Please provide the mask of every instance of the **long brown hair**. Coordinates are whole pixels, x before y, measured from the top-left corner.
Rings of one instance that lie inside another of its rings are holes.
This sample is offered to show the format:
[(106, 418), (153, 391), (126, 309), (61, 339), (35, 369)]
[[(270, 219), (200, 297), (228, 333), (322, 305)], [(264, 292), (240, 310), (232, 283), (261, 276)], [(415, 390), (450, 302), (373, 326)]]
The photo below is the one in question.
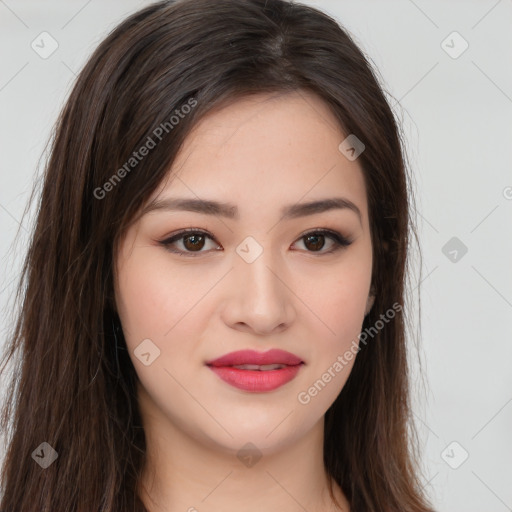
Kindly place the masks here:
[[(22, 512), (78, 511), (91, 512), (146, 511), (137, 491), (145, 454), (145, 438), (135, 393), (137, 375), (129, 357), (115, 309), (113, 273), (117, 244), (148, 198), (165, 177), (186, 135), (207, 112), (249, 94), (312, 91), (329, 106), (345, 134), (355, 134), (366, 146), (359, 158), (367, 189), (374, 262), (372, 284), (377, 296), (373, 308), (364, 320), (363, 331), (372, 328), (393, 304), (403, 305), (408, 248), (414, 228), (408, 195), (408, 182), (401, 133), (368, 59), (338, 22), (312, 7), (282, 0), (170, 0), (150, 5), (127, 18), (102, 41), (79, 75), (55, 127), (34, 226), (17, 293), (19, 309), (3, 358), (2, 372), (13, 357), (19, 355), (0, 423), (8, 441), (2, 476), (0, 510)], [(326, 470), (345, 492), (353, 512), (431, 511), (421, 490), (411, 433), (405, 310), (391, 318), (360, 351), (344, 388), (326, 414), (324, 456)], [(54, 449), (59, 458), (45, 468), (36, 463), (37, 455), (48, 458)], [(135, 159), (134, 153), (151, 139), (154, 145), (143, 159)]]

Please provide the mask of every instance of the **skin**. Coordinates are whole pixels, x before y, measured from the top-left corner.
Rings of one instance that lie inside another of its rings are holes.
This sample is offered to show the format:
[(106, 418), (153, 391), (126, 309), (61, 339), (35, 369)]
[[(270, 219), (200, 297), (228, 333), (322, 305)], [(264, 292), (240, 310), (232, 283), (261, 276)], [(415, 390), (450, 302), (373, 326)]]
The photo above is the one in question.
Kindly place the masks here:
[[(373, 299), (370, 294), (372, 251), (365, 184), (359, 161), (349, 161), (337, 148), (345, 136), (327, 106), (314, 95), (303, 91), (278, 95), (259, 95), (239, 100), (202, 118), (187, 139), (165, 180), (149, 200), (176, 197), (210, 199), (237, 204), (240, 216), (238, 220), (188, 211), (153, 210), (137, 219), (125, 234), (116, 257), (115, 285), (116, 301), (130, 355), (139, 377), (138, 396), (149, 451), (141, 485), (142, 498), (150, 512), (170, 511), (211, 512), (278, 510), (286, 512), (337, 510), (328, 493), (323, 458), (324, 415), (341, 390), (354, 364), (354, 358), (307, 404), (300, 404), (298, 394), (307, 390), (356, 340)], [(299, 356), (305, 363), (296, 378), (274, 391), (257, 393), (240, 390), (224, 382), (206, 366), (205, 362), (236, 350), (249, 349), (263, 352), (273, 348), (283, 349)], [(351, 209), (335, 209), (298, 218), (279, 221), (282, 206), (337, 196), (351, 200), (360, 210), (361, 218)], [(159, 243), (184, 228), (206, 230), (212, 234), (195, 253), (193, 243), (182, 238), (171, 246), (197, 255), (179, 257)], [(323, 254), (335, 244), (328, 236), (317, 246), (303, 237), (318, 228), (335, 230), (353, 242), (331, 254)], [(254, 262), (248, 264), (235, 250), (248, 235), (254, 238), (264, 251)], [(133, 352), (147, 338), (160, 349), (160, 355), (146, 367)], [(240, 449), (250, 441), (261, 458), (250, 467), (236, 457)], [(345, 512), (350, 508), (338, 485), (334, 491)]]

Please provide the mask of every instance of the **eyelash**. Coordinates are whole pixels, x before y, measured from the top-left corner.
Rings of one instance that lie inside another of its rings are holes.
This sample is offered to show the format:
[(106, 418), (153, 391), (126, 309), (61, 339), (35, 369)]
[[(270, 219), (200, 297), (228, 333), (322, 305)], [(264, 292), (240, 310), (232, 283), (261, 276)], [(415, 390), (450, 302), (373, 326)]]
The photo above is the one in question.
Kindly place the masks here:
[[(168, 238), (159, 242), (166, 250), (177, 255), (187, 257), (196, 257), (208, 251), (185, 251), (173, 249), (170, 247), (172, 243), (181, 239), (187, 234), (205, 235), (215, 242), (215, 238), (209, 233), (203, 230), (192, 228), (182, 230)], [(334, 242), (334, 246), (330, 250), (321, 252), (317, 251), (305, 251), (307, 252), (320, 255), (320, 256), (334, 253), (351, 245), (352, 241), (346, 238), (338, 232), (322, 228), (309, 231), (298, 238), (297, 241), (305, 238), (310, 235), (325, 235)]]

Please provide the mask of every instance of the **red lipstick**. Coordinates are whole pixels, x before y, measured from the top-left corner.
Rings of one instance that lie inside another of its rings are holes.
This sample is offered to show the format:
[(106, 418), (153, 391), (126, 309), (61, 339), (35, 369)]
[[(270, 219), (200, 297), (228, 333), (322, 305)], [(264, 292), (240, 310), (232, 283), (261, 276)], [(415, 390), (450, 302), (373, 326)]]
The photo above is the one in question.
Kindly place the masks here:
[(250, 350), (246, 350), (229, 353), (215, 360), (207, 361), (206, 365), (224, 381), (233, 386), (246, 391), (257, 392), (271, 391), (280, 387), (290, 381), (296, 376), (304, 362), (298, 357), (288, 352), (276, 348), (263, 353)]

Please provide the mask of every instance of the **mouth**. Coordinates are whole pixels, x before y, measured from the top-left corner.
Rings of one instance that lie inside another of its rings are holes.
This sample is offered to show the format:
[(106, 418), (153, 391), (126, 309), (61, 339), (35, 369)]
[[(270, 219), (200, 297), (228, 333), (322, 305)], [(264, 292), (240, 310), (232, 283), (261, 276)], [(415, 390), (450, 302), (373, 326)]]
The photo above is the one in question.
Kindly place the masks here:
[(274, 390), (293, 380), (305, 363), (297, 356), (288, 352), (274, 349), (263, 353), (252, 351), (243, 351), (233, 352), (214, 360), (207, 362), (206, 365), (222, 380), (232, 386), (245, 391), (256, 392), (265, 392)]
[(245, 364), (243, 365), (236, 365), (231, 367), (233, 368), (237, 368), (242, 370), (265, 371), (280, 369), (284, 368), (288, 365), (280, 364), (257, 365), (251, 364)]

